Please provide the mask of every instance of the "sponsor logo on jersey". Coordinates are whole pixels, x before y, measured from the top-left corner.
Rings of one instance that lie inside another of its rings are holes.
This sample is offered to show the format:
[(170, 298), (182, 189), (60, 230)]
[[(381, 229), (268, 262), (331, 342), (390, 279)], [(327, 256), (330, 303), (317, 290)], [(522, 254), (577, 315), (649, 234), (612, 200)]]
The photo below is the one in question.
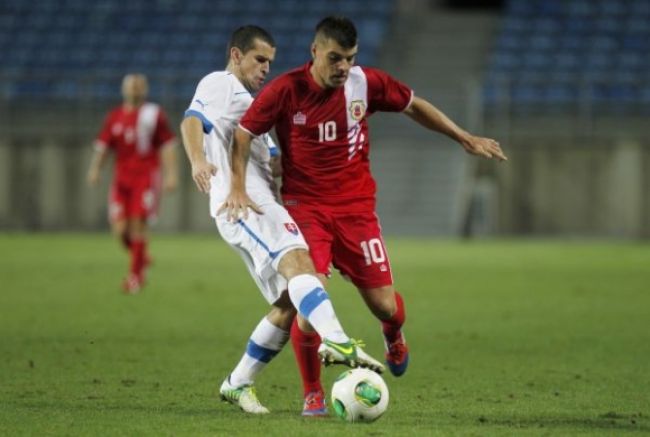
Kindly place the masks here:
[(352, 100), (349, 109), (351, 117), (356, 121), (360, 121), (364, 116), (366, 112), (366, 108), (365, 104), (363, 100)]
[(299, 111), (293, 116), (293, 124), (296, 125), (305, 125), (306, 123), (307, 118), (306, 115)]
[(298, 235), (299, 231), (297, 225), (294, 223), (284, 223), (285, 228), (294, 235)]

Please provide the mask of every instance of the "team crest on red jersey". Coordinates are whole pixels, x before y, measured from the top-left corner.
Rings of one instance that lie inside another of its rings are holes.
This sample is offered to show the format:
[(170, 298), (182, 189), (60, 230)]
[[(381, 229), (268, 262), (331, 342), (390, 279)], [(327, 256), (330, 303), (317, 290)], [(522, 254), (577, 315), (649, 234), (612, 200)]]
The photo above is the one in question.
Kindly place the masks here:
[(296, 125), (305, 125), (306, 123), (306, 115), (299, 111), (293, 116), (293, 124)]
[(364, 116), (366, 112), (366, 108), (365, 104), (363, 100), (353, 100), (350, 104), (349, 110), (352, 118), (356, 121), (360, 121)]
[(297, 225), (294, 223), (284, 223), (285, 228), (294, 235), (298, 235), (299, 231)]

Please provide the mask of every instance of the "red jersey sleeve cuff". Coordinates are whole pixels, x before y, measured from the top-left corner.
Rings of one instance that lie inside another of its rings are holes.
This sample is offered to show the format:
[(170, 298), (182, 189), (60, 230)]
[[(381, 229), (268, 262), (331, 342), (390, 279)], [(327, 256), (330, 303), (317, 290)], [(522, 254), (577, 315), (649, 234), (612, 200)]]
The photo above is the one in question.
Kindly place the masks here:
[(108, 145), (104, 142), (99, 140), (96, 140), (94, 143), (94, 149), (98, 151), (102, 151), (106, 149), (107, 149)]
[(241, 123), (237, 126), (254, 137), (257, 137), (262, 134), (257, 134), (251, 131), (244, 126)]
[(412, 89), (411, 92), (410, 98), (407, 104), (400, 112), (404, 112), (405, 111), (410, 107), (413, 102), (414, 98), (414, 92)]

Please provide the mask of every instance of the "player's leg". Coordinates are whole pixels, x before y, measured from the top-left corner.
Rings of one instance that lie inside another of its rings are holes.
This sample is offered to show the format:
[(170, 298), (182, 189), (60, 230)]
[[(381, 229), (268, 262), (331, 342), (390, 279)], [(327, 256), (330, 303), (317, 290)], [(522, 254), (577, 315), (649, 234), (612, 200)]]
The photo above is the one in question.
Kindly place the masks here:
[(148, 223), (151, 218), (155, 217), (159, 201), (160, 191), (157, 187), (155, 171), (154, 174), (137, 179), (131, 185), (126, 202), (127, 232), (130, 243), (130, 250), (131, 258), (129, 274), (124, 285), (125, 292), (133, 293), (139, 292), (145, 281), (145, 271), (150, 262), (148, 251)]
[(408, 351), (401, 328), (405, 320), (404, 304), (401, 295), (394, 290), (389, 258), (381, 234), (381, 229), (376, 215), (371, 212), (337, 217), (335, 221), (336, 237), (332, 246), (334, 265), (356, 285), (370, 311), (381, 321), (386, 349), (386, 361), (392, 373), (398, 377), (406, 371), (409, 357)]
[(220, 392), (222, 400), (238, 405), (245, 412), (256, 414), (264, 414), (270, 411), (259, 402), (254, 389), (254, 383), (257, 376), (281, 350), (289, 339), (289, 331), (295, 312), (287, 293), (285, 291), (280, 298), (273, 305), (269, 313), (261, 320), (252, 333), (247, 344), (245, 352), (236, 367), (221, 385)]
[(320, 379), (321, 373), (321, 364), (318, 349), (321, 343), (321, 338), (306, 320), (297, 315), (293, 322), (290, 335), (292, 346), (302, 381), (304, 402), (302, 415), (307, 416), (323, 416), (327, 414), (325, 395)]
[(111, 232), (128, 252), (130, 249), (130, 241), (127, 230), (126, 207), (127, 197), (128, 193), (120, 189), (116, 182), (113, 182), (109, 190), (108, 201), (108, 220), (111, 228)]
[[(308, 321), (298, 315), (294, 319), (291, 329), (291, 340), (295, 358), (300, 372), (303, 386), (303, 395), (304, 399), (303, 416), (323, 416), (327, 414), (325, 395), (320, 379), (321, 373), (321, 364), (318, 349), (321, 344), (321, 338)], [(318, 278), (326, 288), (327, 283), (327, 279), (325, 275), (317, 274)]]
[(347, 336), (340, 323), (328, 294), (316, 275), (314, 265), (306, 249), (299, 248), (288, 251), (280, 260), (277, 269), (288, 281), (289, 295), (300, 316), (307, 320), (312, 327), (316, 330), (323, 340), (317, 351), (325, 365), (337, 363), (343, 364), (353, 367), (368, 367), (378, 372), (382, 372), (385, 368), (379, 362), (370, 356), (356, 343)]
[(371, 288), (359, 288), (360, 293), (371, 312), (381, 321), (386, 351), (386, 362), (392, 374), (396, 376), (401, 376), (407, 370), (409, 359), (409, 354), (402, 328), (406, 318), (404, 303), (401, 295), (392, 286), (387, 286)]
[[(129, 218), (132, 214), (132, 188), (118, 184), (114, 181), (109, 192), (109, 221), (111, 228), (113, 234), (127, 250), (129, 254), (129, 267), (133, 266), (133, 250), (131, 232), (131, 226)], [(127, 275), (122, 284), (123, 291), (130, 294), (139, 292), (141, 287), (141, 281), (130, 273), (131, 268), (129, 268)]]
[(287, 281), (274, 271), (269, 275), (262, 274), (257, 268), (260, 262), (254, 258), (260, 253), (245, 249), (241, 239), (242, 235), (231, 232), (236, 225), (224, 221), (216, 220), (222, 236), (240, 256), (263, 296), (271, 305), (271, 310), (258, 324), (251, 335), (246, 345), (244, 354), (235, 368), (221, 384), (220, 393), (222, 400), (226, 401), (238, 406), (246, 412), (257, 414), (267, 413), (268, 409), (263, 406), (258, 399), (254, 387), (254, 382), (257, 376), (288, 341), (290, 326), (296, 313), (286, 291)]
[(118, 217), (110, 221), (111, 232), (120, 244), (128, 251), (130, 251), (130, 239), (128, 235), (127, 228), (127, 222), (125, 218), (121, 217)]
[(146, 251), (147, 241), (146, 237), (147, 233), (147, 228), (146, 221), (137, 217), (131, 217), (127, 219), (127, 234), (130, 241), (130, 246), (129, 250), (130, 256), (129, 272), (124, 282), (123, 286), (125, 293), (134, 294), (139, 292), (144, 284), (145, 255)]
[[(294, 320), (291, 331), (291, 341), (298, 368), (302, 379), (304, 403), (302, 415), (307, 416), (322, 416), (327, 414), (325, 395), (320, 381), (321, 373), (321, 364), (318, 349), (322, 341), (318, 334), (304, 318), (297, 316)], [(310, 255), (314, 264), (317, 275), (322, 284), (326, 286), (326, 278), (329, 273), (329, 266), (331, 262), (331, 245), (333, 238), (329, 229), (326, 216), (298, 206), (287, 206), (287, 210), (298, 226), (310, 248)]]

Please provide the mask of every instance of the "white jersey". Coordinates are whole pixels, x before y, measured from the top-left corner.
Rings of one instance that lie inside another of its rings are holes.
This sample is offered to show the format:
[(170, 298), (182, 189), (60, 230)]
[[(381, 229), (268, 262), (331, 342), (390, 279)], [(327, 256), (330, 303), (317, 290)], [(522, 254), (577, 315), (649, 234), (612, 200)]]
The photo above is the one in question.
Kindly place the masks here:
[(235, 223), (227, 220), (224, 212), (218, 216), (217, 212), (230, 191), (231, 171), (229, 158), (235, 129), (253, 100), (251, 95), (233, 74), (225, 70), (206, 75), (200, 82), (185, 116), (195, 116), (202, 120), (204, 134), (204, 150), (207, 160), (217, 167), (217, 174), (211, 178), (210, 199), (210, 211), (224, 240), (239, 253), (266, 300), (272, 305), (287, 288), (287, 280), (277, 272), (280, 261), (285, 254), (295, 249), (309, 250), (304, 237), (285, 208), (278, 203), (270, 165), (270, 158), (278, 153), (277, 148), (268, 135), (262, 135), (252, 140), (250, 157), (246, 171), (246, 190), (248, 195), (262, 209), (263, 215), (250, 212), (247, 219), (240, 218)]
[[(217, 174), (211, 178), (210, 201), (210, 214), (214, 217), (229, 193), (231, 180), (230, 155), (234, 132), (241, 118), (253, 101), (253, 97), (233, 73), (226, 71), (217, 71), (207, 75), (199, 82), (194, 96), (185, 116), (195, 116), (202, 120), (204, 133), (204, 150), (207, 161), (217, 167)], [(268, 134), (252, 139), (250, 157), (246, 171), (246, 190), (251, 199), (259, 205), (278, 201), (270, 166), (270, 158), (278, 153), (277, 148)]]

